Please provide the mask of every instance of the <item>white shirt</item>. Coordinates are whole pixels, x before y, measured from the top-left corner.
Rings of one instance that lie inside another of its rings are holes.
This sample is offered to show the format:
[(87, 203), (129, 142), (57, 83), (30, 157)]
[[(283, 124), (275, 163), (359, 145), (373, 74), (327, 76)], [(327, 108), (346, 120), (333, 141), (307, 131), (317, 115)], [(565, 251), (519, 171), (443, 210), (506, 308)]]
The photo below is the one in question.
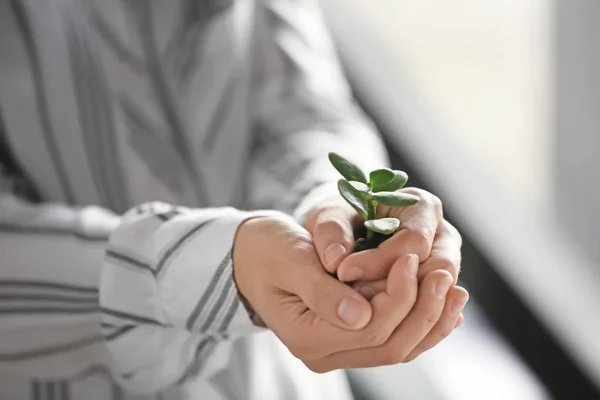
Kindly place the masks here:
[(328, 165), (327, 152), (337, 150), (368, 170), (387, 162), (376, 131), (357, 107), (341, 71), (318, 8), (313, 0), (95, 0), (13, 0), (0, 2), (0, 107), (4, 146), (0, 146), (3, 173), (0, 182), (0, 399), (258, 399), (339, 400), (350, 396), (342, 373), (315, 375), (303, 366), (270, 332), (254, 326), (241, 303), (232, 277), (231, 248), (237, 226), (255, 210), (277, 210), (294, 216), (300, 222), (311, 207), (336, 193), (337, 173)]

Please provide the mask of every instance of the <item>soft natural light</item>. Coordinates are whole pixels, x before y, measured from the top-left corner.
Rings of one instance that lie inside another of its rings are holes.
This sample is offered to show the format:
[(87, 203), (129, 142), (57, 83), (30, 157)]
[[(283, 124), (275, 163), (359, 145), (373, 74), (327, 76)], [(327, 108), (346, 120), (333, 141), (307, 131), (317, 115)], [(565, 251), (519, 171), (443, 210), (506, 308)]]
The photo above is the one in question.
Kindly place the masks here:
[(551, 10), (549, 0), (458, 0), (454, 1), (430, 0), (413, 1), (409, 0), (342, 0), (355, 3), (355, 10), (370, 10), (360, 14), (366, 25), (378, 32), (378, 38), (400, 62), (404, 67), (404, 73), (432, 115), (448, 128), (446, 131), (479, 168), (505, 192), (509, 201), (532, 217), (531, 211), (540, 213), (546, 210), (550, 175), (552, 90), (551, 85)]

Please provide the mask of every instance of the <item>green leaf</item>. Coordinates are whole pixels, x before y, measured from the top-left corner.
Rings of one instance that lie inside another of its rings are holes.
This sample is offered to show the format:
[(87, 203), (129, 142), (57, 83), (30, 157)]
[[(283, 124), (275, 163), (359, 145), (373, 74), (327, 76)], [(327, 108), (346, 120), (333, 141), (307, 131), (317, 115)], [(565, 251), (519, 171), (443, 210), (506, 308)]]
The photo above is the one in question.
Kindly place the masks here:
[(392, 181), (395, 177), (395, 173), (392, 170), (385, 168), (382, 169), (378, 169), (371, 172), (369, 176), (369, 183), (371, 187), (372, 187), (374, 191), (382, 191), (377, 189)]
[(365, 221), (364, 226), (368, 229), (375, 232), (386, 235), (393, 233), (399, 228), (400, 222), (397, 218), (383, 218), (381, 219), (371, 220)]
[(341, 195), (363, 218), (363, 219), (367, 219), (368, 213), (368, 200), (366, 194), (358, 190), (349, 182), (345, 180), (341, 179), (338, 182), (338, 188)]
[(353, 163), (336, 153), (331, 152), (329, 155), (329, 159), (331, 163), (336, 169), (346, 180), (351, 181), (356, 181), (361, 182), (366, 184), (367, 180), (365, 175), (363, 171), (357, 166)]
[(361, 182), (355, 181), (349, 181), (350, 184), (356, 189), (361, 192), (368, 193), (370, 192), (370, 187), (365, 184)]
[(403, 187), (407, 183), (408, 179), (408, 175), (403, 171), (393, 170), (394, 176), (390, 181), (372, 188), (374, 192), (390, 191), (394, 191), (399, 189)]
[(399, 192), (391, 192), (385, 191), (385, 192), (372, 193), (372, 198), (378, 202), (385, 205), (396, 207), (402, 207), (409, 206), (415, 204), (419, 201), (418, 197), (410, 194)]

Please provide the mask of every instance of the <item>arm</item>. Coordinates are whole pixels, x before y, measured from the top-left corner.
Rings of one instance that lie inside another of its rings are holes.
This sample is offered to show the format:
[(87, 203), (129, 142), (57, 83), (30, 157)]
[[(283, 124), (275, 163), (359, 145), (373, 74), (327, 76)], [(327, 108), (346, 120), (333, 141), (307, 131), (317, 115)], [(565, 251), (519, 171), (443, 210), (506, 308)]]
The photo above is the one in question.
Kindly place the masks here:
[(257, 142), (251, 176), (252, 203), (260, 208), (275, 208), (291, 213), (300, 220), (304, 219), (309, 210), (322, 201), (337, 195), (338, 173), (330, 166), (327, 156), (328, 152), (334, 151), (344, 155), (366, 170), (379, 168), (387, 163), (387, 155), (373, 126), (354, 102), (351, 91), (344, 77), (316, 1), (312, 0), (262, 0), (257, 8), (255, 50), (255, 131)]
[[(0, 277), (0, 375), (26, 375), (47, 379), (62, 379), (94, 366), (90, 362), (101, 362), (124, 387), (134, 392), (150, 393), (201, 374), (208, 374), (221, 367), (218, 362), (210, 362), (211, 354), (229, 350), (229, 339), (255, 329), (240, 302), (232, 279), (231, 250), (235, 233), (240, 222), (254, 215), (227, 208), (190, 210), (159, 203), (144, 204), (120, 216), (96, 207), (77, 209), (55, 204), (31, 204), (0, 186), (0, 251), (2, 262)], [(92, 354), (105, 354), (104, 359), (93, 361)]]

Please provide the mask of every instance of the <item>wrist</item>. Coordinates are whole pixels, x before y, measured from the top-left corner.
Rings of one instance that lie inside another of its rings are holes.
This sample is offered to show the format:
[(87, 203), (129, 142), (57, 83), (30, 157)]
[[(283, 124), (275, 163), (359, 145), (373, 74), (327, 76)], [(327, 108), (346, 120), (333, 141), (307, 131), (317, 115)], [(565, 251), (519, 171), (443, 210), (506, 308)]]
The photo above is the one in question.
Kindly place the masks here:
[(257, 256), (261, 253), (256, 251), (257, 242), (260, 241), (259, 237), (259, 233), (266, 228), (265, 222), (272, 220), (274, 216), (280, 216), (279, 212), (268, 212), (264, 214), (253, 215), (241, 222), (235, 234), (232, 250), (232, 258), (233, 278), (238, 294), (240, 301), (243, 305), (250, 320), (254, 326), (265, 328), (266, 326), (257, 312), (249, 299), (253, 290), (252, 285), (257, 283), (256, 279), (252, 279), (252, 271), (248, 271), (257, 263)]

